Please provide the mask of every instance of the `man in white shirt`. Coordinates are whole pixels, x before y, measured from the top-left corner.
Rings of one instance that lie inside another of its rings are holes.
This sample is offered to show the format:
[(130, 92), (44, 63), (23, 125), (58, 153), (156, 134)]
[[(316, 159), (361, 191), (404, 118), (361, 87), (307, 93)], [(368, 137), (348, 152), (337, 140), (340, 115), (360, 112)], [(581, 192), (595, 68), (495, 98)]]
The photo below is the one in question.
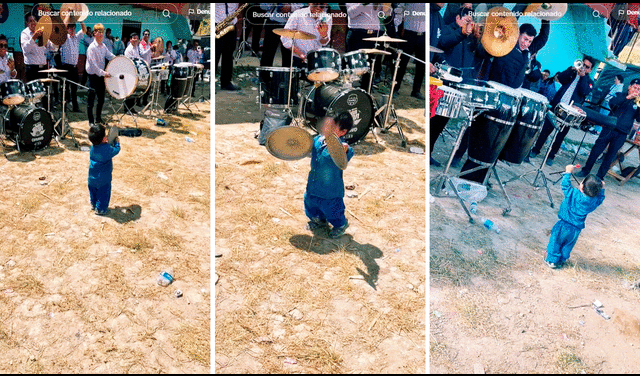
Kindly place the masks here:
[(87, 55), (86, 70), (89, 82), (89, 86), (93, 89), (89, 92), (87, 109), (88, 113), (89, 123), (94, 124), (93, 106), (96, 94), (98, 98), (96, 115), (98, 123), (104, 124), (102, 117), (102, 111), (106, 90), (104, 77), (108, 78), (112, 76), (105, 70), (105, 60), (112, 60), (115, 56), (107, 48), (103, 43), (104, 35), (104, 27), (101, 23), (94, 25), (94, 35), (95, 39), (91, 44), (87, 50)]
[[(39, 72), (48, 68), (46, 56), (46, 50), (53, 51), (57, 47), (49, 40), (46, 45), (41, 47), (37, 44), (36, 40), (42, 37), (43, 30), (36, 30), (37, 23), (32, 13), (27, 13), (25, 17), (26, 28), (20, 33), (20, 42), (24, 58), (25, 70), (25, 77), (27, 82), (41, 78), (47, 78), (47, 74)], [(48, 108), (48, 99), (45, 95), (42, 100), (43, 108)]]
[[(194, 64), (200, 64), (201, 58), (202, 60), (203, 53), (200, 46), (198, 41), (194, 39), (192, 48), (187, 51), (188, 62)], [(195, 75), (194, 82), (192, 88), (191, 97), (195, 96), (195, 92), (196, 82), (200, 81), (199, 75)]]
[(296, 40), (294, 45), (291, 38), (285, 37), (280, 37), (284, 47), (291, 50), (294, 55), (294, 65), (302, 68), (306, 67), (307, 56), (310, 52), (315, 51), (325, 46), (327, 46), (330, 40), (332, 21), (331, 17), (323, 18), (323, 14), (326, 14), (327, 7), (327, 3), (310, 3), (309, 7), (297, 10), (291, 14), (284, 28), (300, 31), (314, 35), (317, 39), (309, 40)]
[[(166, 43), (164, 64), (173, 65), (177, 57), (177, 54), (175, 50), (173, 50), (173, 46), (171, 41), (167, 41)], [(169, 93), (170, 88), (167, 85), (168, 80), (162, 80), (160, 84), (161, 86), (160, 85), (161, 94)]]
[[(130, 41), (129, 45), (125, 50), (124, 56), (130, 59), (136, 58), (146, 60), (145, 57), (149, 56), (150, 58), (151, 53), (151, 49), (142, 49), (141, 44), (138, 34), (134, 32), (130, 36)], [(134, 108), (137, 98), (139, 101), (139, 98), (132, 97), (125, 100), (125, 105), (124, 112), (128, 111), (132, 113), (132, 114), (136, 114), (137, 112)]]
[(114, 53), (114, 45), (113, 38), (111, 35), (111, 29), (109, 28), (107, 28), (105, 32), (105, 37), (103, 42), (107, 48), (108, 48), (111, 53)]
[[(61, 52), (62, 68), (60, 69), (67, 70), (65, 77), (69, 80), (77, 83), (79, 79), (77, 63), (78, 63), (80, 41), (86, 33), (86, 25), (81, 21), (81, 30), (76, 33), (76, 23), (71, 23), (67, 24), (67, 30), (68, 34), (65, 42), (61, 47)], [(78, 102), (77, 101), (77, 86), (73, 83), (67, 81), (66, 88), (66, 99), (71, 101), (73, 105), (73, 112), (79, 112)]]
[[(402, 22), (404, 26), (404, 31), (400, 38), (408, 41), (405, 43), (401, 43), (405, 53), (412, 55), (425, 62), (425, 55), (426, 51), (425, 47), (426, 41), (425, 27), (426, 17), (426, 3), (405, 3), (400, 5), (401, 12), (396, 13), (402, 17)], [(415, 60), (416, 67), (411, 96), (424, 101), (425, 97), (420, 93), (425, 74), (426, 68), (424, 64)], [(395, 90), (394, 95), (399, 92), (406, 69), (409, 62), (409, 57), (402, 55), (397, 75)]]
[[(231, 80), (233, 73), (233, 54), (236, 47), (236, 33), (235, 26), (237, 22), (237, 17), (230, 21), (234, 28), (223, 36), (219, 38), (215, 39), (216, 50), (215, 57), (215, 67), (216, 71), (220, 62), (220, 86), (222, 90), (236, 91), (241, 89), (234, 85)], [(238, 9), (239, 3), (215, 3), (215, 21), (216, 25), (224, 20), (228, 16)]]
[[(348, 52), (363, 49), (375, 48), (375, 42), (363, 40), (366, 38), (376, 37), (382, 35), (380, 22), (378, 15), (385, 10), (382, 3), (347, 3), (348, 25), (348, 30), (346, 40), (346, 47)], [(369, 84), (370, 73), (366, 73), (361, 80), (361, 87), (367, 88)], [(381, 59), (374, 59), (376, 64), (374, 68), (377, 80), (380, 74)]]
[[(147, 29), (143, 31), (143, 37), (140, 42), (141, 54), (141, 58), (146, 61), (150, 68), (152, 57), (152, 52), (155, 51), (155, 47), (150, 41), (150, 31)], [(148, 98), (150, 94), (151, 90), (148, 90), (142, 97), (138, 99), (138, 105), (145, 106), (148, 102)]]
[(11, 79), (15, 79), (17, 75), (17, 72), (15, 68), (15, 62), (13, 58), (8, 53), (8, 44), (6, 36), (4, 34), (0, 34), (0, 84), (7, 81)]

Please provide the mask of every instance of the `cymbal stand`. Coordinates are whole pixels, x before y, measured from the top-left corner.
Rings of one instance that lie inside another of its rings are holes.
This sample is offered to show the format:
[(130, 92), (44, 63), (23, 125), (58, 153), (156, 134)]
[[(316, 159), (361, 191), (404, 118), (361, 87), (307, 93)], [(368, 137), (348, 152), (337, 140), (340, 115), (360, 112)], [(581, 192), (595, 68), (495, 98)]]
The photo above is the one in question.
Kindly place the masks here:
[(433, 191), (433, 196), (440, 196), (446, 183), (448, 183), (451, 190), (455, 194), (468, 217), (470, 223), (474, 223), (474, 221), (469, 210), (460, 196), (451, 179), (452, 176), (448, 173), (456, 152), (459, 148), (466, 130), (470, 127), (475, 118), (487, 109), (477, 109), (471, 105), (464, 104), (463, 108), (468, 118), (463, 123), (455, 143), (444, 171), (430, 181), (435, 183), (435, 188)]
[[(401, 147), (406, 147), (407, 143), (407, 139), (404, 135), (400, 125), (392, 103), (393, 97), (393, 93), (395, 88), (397, 72), (399, 67), (401, 55), (403, 54), (403, 51), (399, 49), (394, 49), (398, 54), (395, 64), (394, 73), (391, 85), (391, 90), (388, 97), (388, 102), (377, 111), (386, 110), (385, 113), (384, 121), (382, 125), (382, 129), (388, 131), (391, 127), (396, 126), (402, 141), (401, 142)], [(388, 125), (389, 120), (389, 116), (393, 111), (394, 115), (394, 120), (392, 124)], [(392, 48), (387, 46), (385, 46), (385, 47)]]
[(249, 21), (245, 18), (242, 23), (243, 23), (242, 28), (242, 41), (235, 55), (234, 59), (234, 63), (235, 65), (240, 58), (241, 58), (245, 51), (245, 49), (247, 49), (257, 58), (258, 58), (258, 54), (254, 51), (246, 40), (246, 22)]
[[(537, 169), (528, 171), (516, 177), (504, 182), (504, 185), (515, 180), (523, 179), (532, 186), (537, 187), (541, 186), (536, 185), (538, 178), (541, 177), (548, 196), (551, 208), (554, 208), (554, 204), (548, 184), (548, 178), (543, 170), (544, 165), (545, 165), (551, 151), (552, 146), (557, 138), (558, 134), (562, 132), (566, 127), (572, 125), (555, 116), (556, 115), (548, 111), (547, 115), (552, 123), (558, 124), (561, 128), (554, 127), (554, 136), (548, 148), (544, 158), (540, 165)], [(526, 179), (526, 175), (533, 173), (536, 172), (536, 175), (532, 183)]]
[[(75, 147), (78, 149), (79, 145), (69, 124), (66, 118), (66, 83), (67, 79), (64, 77), (59, 77), (63, 81), (62, 90), (63, 90), (62, 97), (62, 115), (60, 119), (54, 124), (54, 131), (56, 134), (56, 141), (58, 141), (58, 138), (63, 139), (67, 134), (71, 134)], [(60, 124), (60, 131), (58, 131), (58, 124)], [(84, 86), (76, 83), (76, 85), (84, 87)]]

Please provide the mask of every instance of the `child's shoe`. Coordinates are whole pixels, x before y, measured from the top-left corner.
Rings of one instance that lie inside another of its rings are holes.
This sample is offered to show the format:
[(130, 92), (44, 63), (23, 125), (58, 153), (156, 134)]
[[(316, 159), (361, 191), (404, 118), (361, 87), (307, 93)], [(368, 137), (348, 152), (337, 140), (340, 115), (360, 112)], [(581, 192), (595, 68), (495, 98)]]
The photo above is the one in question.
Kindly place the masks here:
[(106, 210), (102, 211), (96, 209), (95, 213), (100, 216), (104, 216), (108, 215), (109, 211), (109, 209), (104, 209)]
[(545, 263), (552, 269), (557, 269), (558, 267), (555, 263), (551, 263), (545, 260)]
[(309, 221), (306, 227), (307, 230), (313, 231), (320, 228), (327, 227), (328, 225), (327, 221), (325, 220), (321, 220), (318, 218), (314, 218), (310, 221)]
[(330, 231), (329, 236), (330, 238), (334, 239), (338, 238), (344, 234), (349, 225), (347, 222), (346, 224), (340, 227), (335, 227)]

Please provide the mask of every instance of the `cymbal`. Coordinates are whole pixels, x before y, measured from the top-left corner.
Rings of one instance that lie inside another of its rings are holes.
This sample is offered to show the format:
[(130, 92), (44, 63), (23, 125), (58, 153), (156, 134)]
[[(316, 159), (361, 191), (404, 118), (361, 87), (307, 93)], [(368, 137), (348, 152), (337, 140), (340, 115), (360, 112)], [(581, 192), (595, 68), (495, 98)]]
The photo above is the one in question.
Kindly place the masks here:
[(285, 126), (274, 130), (267, 136), (266, 145), (267, 151), (274, 156), (280, 159), (287, 160), (295, 160), (303, 158), (307, 156), (311, 153), (313, 145), (313, 140), (310, 134), (302, 128), (294, 126)]
[(385, 34), (383, 35), (378, 37), (364, 38), (362, 39), (367, 41), (382, 42), (388, 42), (392, 43), (401, 42), (406, 42), (406, 40), (399, 39), (390, 37)]
[(348, 160), (342, 144), (338, 138), (335, 134), (331, 134), (325, 137), (325, 142), (330, 156), (338, 168), (344, 171), (347, 167)]
[(54, 79), (50, 78), (46, 78), (44, 79), (40, 79), (38, 80), (44, 83), (53, 83), (51, 82), (59, 83), (59, 80)]
[(390, 52), (376, 49), (360, 49), (360, 51), (366, 54), (376, 54), (387, 55), (391, 55), (391, 53)]
[(495, 57), (501, 57), (511, 52), (517, 43), (519, 35), (518, 22), (508, 9), (503, 7), (494, 7), (489, 10), (489, 15), (486, 20), (486, 24), (481, 38), (481, 42), (486, 51), (491, 55)]
[(167, 56), (163, 55), (160, 55), (162, 56), (154, 57), (151, 59), (153, 60), (163, 59)]
[(69, 71), (65, 70), (54, 68), (50, 68), (46, 70), (44, 70), (38, 71), (41, 73), (65, 73)]
[(431, 46), (430, 47), (430, 52), (437, 53), (444, 53), (444, 51), (438, 48)]
[(59, 16), (53, 16), (51, 19), (53, 24), (52, 27), (52, 31), (50, 37), (51, 42), (56, 45), (60, 46), (64, 44), (67, 38), (67, 32), (66, 27), (62, 20)]
[(47, 44), (50, 38), (51, 34), (53, 30), (53, 24), (52, 20), (50, 16), (44, 15), (38, 21), (35, 28), (35, 31), (42, 30), (42, 36), (36, 39), (36, 43), (41, 47)]
[(281, 36), (288, 37), (293, 39), (306, 40), (313, 40), (318, 38), (312, 34), (307, 33), (302, 31), (293, 30), (289, 29), (280, 28), (272, 30), (274, 33)]
[(81, 15), (82, 7), (80, 3), (63, 3), (60, 8), (60, 16), (63, 17), (63, 21), (65, 25), (72, 23), (76, 23)]

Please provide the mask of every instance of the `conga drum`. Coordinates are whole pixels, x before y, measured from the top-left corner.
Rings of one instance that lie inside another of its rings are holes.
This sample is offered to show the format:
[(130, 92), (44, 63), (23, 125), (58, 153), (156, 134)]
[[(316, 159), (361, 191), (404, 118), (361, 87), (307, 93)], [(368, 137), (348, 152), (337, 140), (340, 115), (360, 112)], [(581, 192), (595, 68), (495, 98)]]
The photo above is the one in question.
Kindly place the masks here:
[(522, 163), (531, 150), (544, 124), (548, 106), (548, 99), (542, 95), (526, 89), (519, 89), (522, 95), (522, 99), (519, 113), (512, 131), (500, 155), (500, 159), (511, 163), (518, 164)]

